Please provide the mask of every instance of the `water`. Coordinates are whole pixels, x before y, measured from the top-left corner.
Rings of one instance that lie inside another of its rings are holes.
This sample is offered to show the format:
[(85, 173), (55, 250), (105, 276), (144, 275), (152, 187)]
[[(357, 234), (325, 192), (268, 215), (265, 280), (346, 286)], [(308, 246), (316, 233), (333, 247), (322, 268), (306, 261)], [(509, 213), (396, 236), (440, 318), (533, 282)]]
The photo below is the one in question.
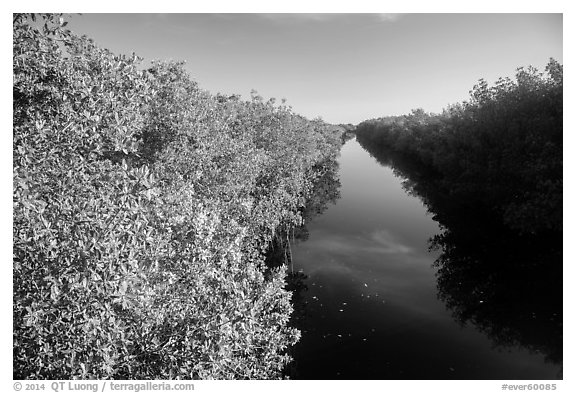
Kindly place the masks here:
[(403, 178), (396, 176), (392, 168), (378, 163), (353, 139), (343, 146), (339, 160), (340, 198), (321, 215), (307, 223), (308, 239), (292, 245), (294, 269), (300, 272), (302, 290), (295, 294), (297, 325), (303, 332), (301, 342), (295, 346), (292, 354), (295, 360), (289, 374), (296, 379), (561, 379), (561, 363), (547, 360), (541, 345), (531, 345), (532, 335), (547, 334), (545, 329), (528, 326), (528, 332), (524, 332), (525, 323), (520, 323), (509, 340), (507, 320), (495, 322), (490, 313), (471, 312), (474, 320), (465, 322), (470, 310), (484, 309), (483, 300), (473, 299), (474, 305), (460, 303), (465, 296), (450, 291), (451, 276), (445, 272), (439, 290), (437, 267), (432, 266), (442, 251), (429, 252), (429, 239), (442, 232), (419, 198), (408, 194), (402, 186)]

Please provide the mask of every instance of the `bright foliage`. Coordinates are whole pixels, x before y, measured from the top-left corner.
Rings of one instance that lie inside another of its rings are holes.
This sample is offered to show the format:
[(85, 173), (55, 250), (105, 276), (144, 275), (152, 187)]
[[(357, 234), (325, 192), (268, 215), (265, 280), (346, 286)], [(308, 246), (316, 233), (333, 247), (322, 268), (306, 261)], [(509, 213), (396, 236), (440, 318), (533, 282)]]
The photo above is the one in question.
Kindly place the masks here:
[(263, 255), (279, 227), (300, 224), (303, 205), (316, 177), (323, 175), (317, 166), (338, 153), (342, 134), (319, 120), (309, 121), (288, 109), (254, 95), (250, 101), (210, 94), (198, 88), (180, 63), (157, 63), (143, 71), (136, 56), (117, 56), (64, 29), (65, 22), (55, 16), (45, 16), (41, 24), (34, 23), (31, 16), (15, 15), (13, 33), (14, 100), (13, 175), (14, 378), (49, 379), (278, 378), (289, 359), (284, 350), (298, 340), (300, 332), (287, 326), (292, 309), (289, 292), (285, 290), (285, 267), (267, 271)]

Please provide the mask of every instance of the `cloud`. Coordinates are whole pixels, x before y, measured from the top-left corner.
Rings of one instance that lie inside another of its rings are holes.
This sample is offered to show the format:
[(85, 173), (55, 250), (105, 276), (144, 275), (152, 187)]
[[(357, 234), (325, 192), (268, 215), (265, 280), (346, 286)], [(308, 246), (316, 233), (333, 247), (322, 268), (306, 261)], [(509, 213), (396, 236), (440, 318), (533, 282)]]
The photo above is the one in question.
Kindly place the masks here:
[(395, 22), (404, 14), (396, 13), (319, 13), (261, 13), (257, 15), (265, 19), (276, 21), (310, 21), (321, 22), (330, 21), (357, 16), (375, 16), (379, 21), (386, 22)]
[(362, 19), (367, 24), (379, 24), (394, 23), (404, 16), (404, 14), (398, 13), (258, 13), (257, 17), (279, 24), (288, 24), (286, 25), (305, 23), (342, 23), (346, 24), (355, 22), (362, 23)]
[(261, 14), (256, 14), (261, 17), (269, 20), (278, 21), (310, 21), (321, 22), (333, 20), (347, 15), (349, 14), (329, 13), (263, 13)]
[(376, 15), (380, 21), (387, 22), (394, 22), (398, 20), (403, 14), (397, 13), (378, 13)]

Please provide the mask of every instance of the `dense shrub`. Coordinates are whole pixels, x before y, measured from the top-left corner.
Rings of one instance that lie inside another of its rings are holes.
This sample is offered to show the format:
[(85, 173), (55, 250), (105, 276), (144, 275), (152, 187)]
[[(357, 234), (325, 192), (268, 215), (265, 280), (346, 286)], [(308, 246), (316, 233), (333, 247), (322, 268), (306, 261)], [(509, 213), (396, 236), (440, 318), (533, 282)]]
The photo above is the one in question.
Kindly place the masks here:
[(441, 115), (432, 115), (418, 109), (407, 115), (365, 121), (357, 127), (357, 139), (366, 150), (383, 165), (392, 167), (395, 174), (402, 179), (405, 191), (421, 200), (432, 218), (439, 223), (439, 232), (428, 241), (437, 258), (434, 263), (438, 297), (460, 325), (471, 325), (490, 340), (495, 349), (506, 351), (521, 348), (556, 364), (563, 364), (562, 279), (563, 275), (562, 234), (562, 67), (551, 60), (545, 77), (533, 69), (519, 70), (516, 82), (501, 80), (491, 89), (482, 81), (474, 88), (470, 102), (448, 108)]
[(448, 107), (439, 115), (429, 114), (420, 109), (406, 115), (366, 121), (358, 125), (356, 131), (359, 142), (371, 150), (389, 150), (410, 158), (425, 168), (436, 172), (437, 182), (453, 200), (467, 201), (472, 206), (481, 206), (492, 210), (511, 228), (526, 234), (562, 231), (562, 171), (563, 89), (562, 66), (551, 58), (544, 75), (531, 67), (517, 69), (516, 80), (502, 78), (491, 88), (483, 79), (472, 89), (470, 101)]
[(15, 15), (13, 30), (14, 109), (13, 124), (13, 261), (14, 379), (125, 378), (278, 378), (289, 359), (284, 350), (298, 340), (299, 332), (287, 325), (292, 309), (289, 292), (285, 290), (285, 267), (267, 271), (263, 255), (279, 227), (300, 224), (302, 207), (316, 177), (321, 175), (316, 166), (338, 153), (342, 134), (318, 120), (310, 121), (293, 113), (290, 108), (254, 95), (251, 101), (209, 94), (192, 81), (181, 63), (156, 63), (144, 71), (137, 56), (118, 56), (96, 46), (90, 39), (73, 35), (58, 16), (48, 15), (39, 23), (30, 16)]

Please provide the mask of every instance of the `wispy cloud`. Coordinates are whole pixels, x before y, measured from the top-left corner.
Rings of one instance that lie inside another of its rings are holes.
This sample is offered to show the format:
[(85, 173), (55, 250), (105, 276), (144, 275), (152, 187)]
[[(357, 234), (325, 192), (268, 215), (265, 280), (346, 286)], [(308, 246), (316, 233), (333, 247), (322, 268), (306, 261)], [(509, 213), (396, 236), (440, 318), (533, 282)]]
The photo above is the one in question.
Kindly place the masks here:
[(378, 17), (379, 21), (380, 20), (384, 22), (394, 22), (398, 20), (403, 14), (397, 13), (380, 13), (375, 15)]
[(340, 18), (344, 17), (348, 14), (328, 13), (264, 13), (258, 15), (266, 19), (276, 21), (311, 21), (320, 22), (329, 21)]
[(263, 18), (274, 21), (283, 22), (293, 22), (297, 21), (304, 22), (326, 22), (347, 19), (351, 17), (373, 17), (382, 22), (395, 22), (404, 14), (394, 13), (374, 13), (370, 14), (354, 13), (263, 13), (258, 15)]

